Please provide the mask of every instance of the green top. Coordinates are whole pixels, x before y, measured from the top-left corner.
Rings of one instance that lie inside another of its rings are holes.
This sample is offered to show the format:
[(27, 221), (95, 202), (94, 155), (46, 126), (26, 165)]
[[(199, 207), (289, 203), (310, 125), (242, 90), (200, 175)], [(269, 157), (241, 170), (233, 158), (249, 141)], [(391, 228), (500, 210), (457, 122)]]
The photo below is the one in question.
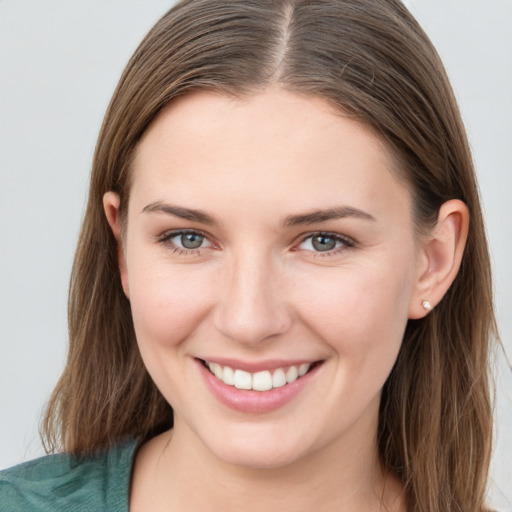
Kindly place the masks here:
[(78, 459), (69, 454), (59, 454), (46, 456), (0, 472), (0, 512), (33, 512), (70, 512), (129, 512), (129, 489), (132, 465), (137, 442), (131, 439), (130, 441), (113, 445), (108, 451)]

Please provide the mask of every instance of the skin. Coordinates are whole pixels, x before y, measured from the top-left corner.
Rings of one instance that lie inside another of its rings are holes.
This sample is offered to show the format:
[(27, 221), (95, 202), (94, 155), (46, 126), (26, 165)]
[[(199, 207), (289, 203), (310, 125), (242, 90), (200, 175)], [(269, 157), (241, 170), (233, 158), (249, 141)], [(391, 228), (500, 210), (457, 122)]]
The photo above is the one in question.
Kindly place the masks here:
[[(126, 230), (121, 238), (117, 195), (110, 191), (104, 198), (105, 212), (119, 244), (119, 260), (124, 291), (130, 300), (139, 347), (149, 373), (175, 412), (175, 429), (146, 443), (137, 454), (132, 483), (131, 510), (287, 510), (405, 510), (400, 483), (379, 466), (376, 440), (380, 394), (398, 354), (407, 320), (428, 314), (421, 304), (427, 297), (434, 307), (451, 283), (460, 263), (468, 221), (467, 209), (458, 201), (449, 201), (441, 209), (435, 231), (419, 238), (414, 226), (410, 191), (392, 168), (392, 155), (368, 127), (340, 115), (322, 100), (272, 88), (243, 100), (205, 92), (195, 93), (173, 102), (148, 129), (136, 150)], [(235, 411), (221, 404), (199, 376), (197, 358), (227, 357), (250, 362), (272, 359), (322, 361), (321, 367), (297, 396), (275, 411), (257, 415)], [(289, 225), (287, 218), (344, 206), (363, 214)], [(203, 211), (214, 221), (187, 220), (162, 210), (162, 204)], [(183, 249), (179, 230), (193, 230), (205, 237), (199, 249)], [(318, 250), (310, 236), (327, 232), (336, 244), (332, 252)]]

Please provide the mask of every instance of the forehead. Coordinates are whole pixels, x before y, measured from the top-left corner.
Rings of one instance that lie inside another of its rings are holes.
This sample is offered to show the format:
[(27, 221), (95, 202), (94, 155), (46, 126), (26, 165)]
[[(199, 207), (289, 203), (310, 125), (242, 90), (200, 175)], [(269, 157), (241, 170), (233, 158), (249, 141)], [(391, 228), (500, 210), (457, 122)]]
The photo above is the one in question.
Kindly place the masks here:
[(146, 199), (170, 194), (172, 200), (203, 201), (200, 207), (204, 208), (205, 193), (210, 204), (215, 204), (215, 197), (246, 208), (250, 203), (275, 203), (289, 209), (292, 202), (300, 200), (301, 210), (318, 207), (318, 201), (336, 204), (348, 201), (355, 207), (364, 205), (375, 210), (385, 206), (386, 196), (392, 203), (399, 195), (409, 206), (410, 194), (396, 172), (391, 170), (393, 158), (391, 152), (369, 127), (344, 116), (326, 101), (316, 97), (299, 95), (277, 89), (273, 89), (241, 99), (210, 92), (197, 92), (173, 101), (147, 130), (137, 147), (133, 167), (133, 193)]

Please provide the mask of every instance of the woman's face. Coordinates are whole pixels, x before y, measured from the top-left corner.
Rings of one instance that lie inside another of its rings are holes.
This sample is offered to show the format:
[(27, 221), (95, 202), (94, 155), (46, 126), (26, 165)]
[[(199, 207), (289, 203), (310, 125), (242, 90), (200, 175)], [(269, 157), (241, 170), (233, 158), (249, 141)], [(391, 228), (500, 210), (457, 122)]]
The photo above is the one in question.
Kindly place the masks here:
[(134, 163), (122, 268), (123, 285), (131, 303), (137, 339), (148, 371), (175, 412), (175, 436), (196, 443), (226, 462), (255, 467), (279, 467), (309, 455), (374, 447), (380, 393), (396, 359), (412, 303), (421, 300), (415, 291), (422, 260), (420, 243), (414, 236), (410, 192), (391, 169), (388, 151), (367, 127), (341, 116), (322, 100), (272, 89), (242, 101), (213, 93), (199, 92), (174, 101), (149, 128), (138, 146)]

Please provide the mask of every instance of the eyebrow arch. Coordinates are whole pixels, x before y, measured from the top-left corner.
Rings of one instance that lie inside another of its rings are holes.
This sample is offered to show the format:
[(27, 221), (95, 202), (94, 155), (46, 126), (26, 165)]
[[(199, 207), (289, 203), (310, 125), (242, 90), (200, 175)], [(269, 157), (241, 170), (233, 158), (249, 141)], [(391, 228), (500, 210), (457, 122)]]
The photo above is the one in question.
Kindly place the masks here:
[(336, 207), (323, 210), (317, 210), (309, 213), (287, 216), (284, 222), (284, 226), (291, 227), (289, 226), (306, 225), (336, 219), (351, 217), (374, 221), (376, 220), (372, 215), (356, 208), (345, 206), (340, 207)]
[(212, 216), (201, 210), (191, 209), (157, 201), (147, 205), (143, 208), (141, 213), (149, 212), (150, 213), (163, 213), (181, 218), (186, 220), (193, 221), (209, 225), (213, 225), (217, 223)]

